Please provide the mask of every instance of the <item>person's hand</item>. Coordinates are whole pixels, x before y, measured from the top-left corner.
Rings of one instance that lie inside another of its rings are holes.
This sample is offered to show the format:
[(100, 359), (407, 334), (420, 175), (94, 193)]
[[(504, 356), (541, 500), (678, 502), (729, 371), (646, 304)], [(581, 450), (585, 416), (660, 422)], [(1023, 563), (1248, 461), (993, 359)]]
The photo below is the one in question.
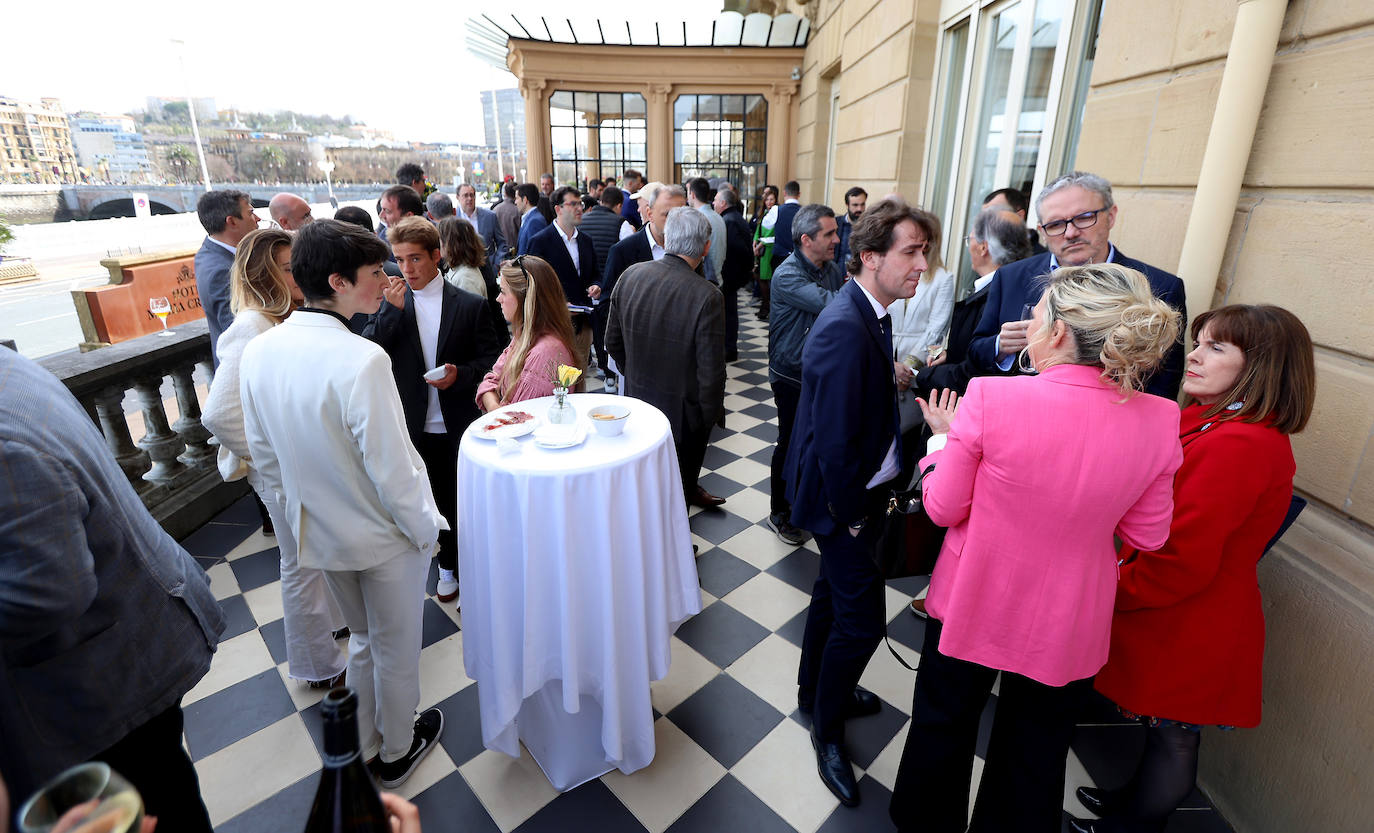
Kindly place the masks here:
[(383, 289), (384, 298), (395, 307), (403, 310), (405, 303), (405, 291), (407, 287), (406, 281), (400, 277), (391, 276), (387, 287)]
[(438, 381), (426, 380), (427, 384), (439, 390), (446, 390), (456, 382), (457, 372), (456, 366), (448, 362), (444, 366), (446, 372), (444, 377)]
[(764, 246), (762, 243), (755, 241), (753, 244), (753, 252), (755, 256), (761, 256), (764, 248)]
[(909, 389), (912, 383), (914, 376), (914, 372), (909, 366), (902, 362), (894, 362), (894, 370), (897, 386), (899, 391), (905, 391)]
[(944, 350), (929, 359), (926, 364), (927, 367), (936, 367), (946, 362), (947, 354)]
[(933, 434), (940, 434), (947, 433), (954, 418), (958, 400), (958, 394), (947, 388), (940, 391), (931, 391), (928, 401), (920, 398), (916, 400), (923, 414), (926, 423), (930, 428)]
[(1012, 356), (1020, 352), (1028, 343), (1028, 330), (1031, 322), (1026, 320), (1003, 322), (999, 335), (999, 352), (1002, 357)]
[(587, 288), (587, 295), (593, 300), (598, 300), (601, 295), (601, 287), (597, 285), (593, 285)]
[(383, 805), (386, 810), (393, 833), (422, 833), (418, 807), (393, 793), (381, 792), (380, 797)]

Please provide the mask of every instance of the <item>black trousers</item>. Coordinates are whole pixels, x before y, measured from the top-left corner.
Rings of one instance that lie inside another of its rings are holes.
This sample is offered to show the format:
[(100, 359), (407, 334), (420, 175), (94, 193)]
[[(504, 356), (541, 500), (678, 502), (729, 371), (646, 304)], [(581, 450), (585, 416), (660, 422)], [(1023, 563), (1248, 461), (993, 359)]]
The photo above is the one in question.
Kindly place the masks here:
[(683, 428), (681, 438), (675, 441), (675, 450), (679, 465), (685, 500), (696, 491), (712, 427), (708, 425), (700, 429)]
[(966, 821), (972, 769), (981, 715), (999, 671), (947, 656), (938, 651), (942, 623), (930, 618), (927, 622), (915, 690), (912, 720), (893, 791), (889, 814), (900, 830), (927, 833), (1025, 833), (1059, 833), (1061, 826), (1066, 759), (1077, 709), (1090, 680), (1081, 680), (1056, 688), (1013, 673), (1003, 672), (986, 760), (971, 823)]
[(441, 514), (447, 521), (450, 528), (439, 532), (437, 556), (440, 569), (456, 570), (457, 545), (456, 541), (457, 517), (456, 513), (457, 503), (456, 474), (457, 449), (449, 434), (422, 433), (415, 438), (415, 447), (425, 464), (433, 495)]
[(790, 505), (786, 497), (786, 485), (784, 477), (784, 468), (793, 426), (795, 422), (801, 391), (800, 386), (784, 380), (770, 382), (777, 414), (777, 440), (771, 461), (770, 492), (770, 513), (776, 515), (780, 514), (790, 521)]
[(725, 320), (725, 350), (727, 355), (738, 354), (739, 308), (739, 287), (723, 285)]
[(111, 747), (91, 759), (106, 763), (129, 780), (142, 796), (146, 814), (158, 817), (158, 829), (183, 833), (213, 833), (206, 808), (201, 798), (197, 774), (182, 744), (183, 714), (178, 703), (135, 729)]
[(817, 736), (823, 742), (843, 742), (845, 706), (885, 632), (884, 583), (871, 559), (871, 552), (876, 540), (876, 524), (870, 523), (855, 537), (846, 527), (833, 534), (815, 536), (821, 555), (820, 573), (815, 583), (805, 626), (798, 677), (799, 698), (813, 700), (812, 716)]

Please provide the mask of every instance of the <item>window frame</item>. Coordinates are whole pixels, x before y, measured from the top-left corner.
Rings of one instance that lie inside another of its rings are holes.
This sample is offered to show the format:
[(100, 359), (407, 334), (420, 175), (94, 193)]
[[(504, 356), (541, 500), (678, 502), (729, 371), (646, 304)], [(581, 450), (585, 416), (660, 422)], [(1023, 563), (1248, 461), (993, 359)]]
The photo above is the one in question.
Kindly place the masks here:
[[(641, 90), (624, 90), (564, 89), (559, 88), (552, 91), (548, 98), (547, 111), (549, 130), (549, 158), (556, 185), (565, 185), (558, 177), (559, 166), (572, 164), (574, 185), (583, 190), (590, 178), (620, 177), (627, 168), (646, 169), (649, 146), (648, 102)], [(557, 107), (576, 114), (578, 96), (593, 96), (595, 101), (596, 126), (586, 125), (559, 125), (554, 120), (555, 100), (561, 94), (566, 94), (572, 98), (571, 108)], [(619, 125), (615, 127), (602, 127), (609, 119), (602, 119), (601, 96), (620, 96)], [(572, 157), (559, 157), (554, 136), (558, 130), (573, 130)], [(634, 130), (640, 130), (644, 139), (639, 145), (643, 153), (633, 156), (630, 151), (637, 144), (628, 140), (627, 133)], [(602, 157), (602, 148), (608, 144), (619, 147), (622, 152), (619, 156)], [(602, 135), (602, 130), (618, 132), (618, 139), (607, 144)], [(638, 112), (629, 115), (629, 97), (638, 98)], [(583, 177), (584, 165), (595, 167), (598, 173)]]

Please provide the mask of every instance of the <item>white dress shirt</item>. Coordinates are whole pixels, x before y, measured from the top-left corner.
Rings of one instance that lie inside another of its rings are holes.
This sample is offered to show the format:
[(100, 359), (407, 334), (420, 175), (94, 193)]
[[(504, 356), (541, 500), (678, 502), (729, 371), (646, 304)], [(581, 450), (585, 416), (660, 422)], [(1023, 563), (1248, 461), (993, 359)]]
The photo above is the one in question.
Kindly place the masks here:
[[(441, 318), (444, 281), (438, 275), (421, 289), (412, 291), (415, 307), (416, 323), (426, 368), (431, 369), (436, 366), (437, 346)], [(446, 428), (440, 407), (437, 388), (428, 385), (428, 391), (424, 433), (446, 434)]]
[[(866, 485), (866, 488), (873, 488), (892, 479), (900, 474), (900, 463), (897, 452), (897, 437), (895, 436), (879, 469)], [(889, 313), (862, 284), (856, 281), (856, 283), (872, 307), (876, 319), (880, 320)]]
[(578, 230), (575, 226), (570, 236), (565, 233), (562, 227), (559, 223), (555, 222), (554, 225), (563, 241), (572, 260), (576, 272), (580, 275), (580, 266), (579, 247), (577, 242)]

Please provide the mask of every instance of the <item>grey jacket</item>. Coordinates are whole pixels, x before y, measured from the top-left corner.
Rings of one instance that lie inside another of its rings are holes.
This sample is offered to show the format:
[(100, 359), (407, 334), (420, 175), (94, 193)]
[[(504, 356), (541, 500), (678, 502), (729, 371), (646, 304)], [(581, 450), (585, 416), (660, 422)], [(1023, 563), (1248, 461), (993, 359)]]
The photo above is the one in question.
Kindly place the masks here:
[(799, 250), (789, 255), (774, 272), (772, 278), (769, 325), (769, 379), (773, 382), (783, 379), (800, 387), (802, 378), (802, 355), (807, 335), (818, 316), (843, 287), (845, 275), (839, 265), (833, 262), (818, 270)]
[(724, 357), (724, 299), (719, 289), (704, 280), (681, 258), (670, 253), (658, 261), (641, 262), (628, 268), (617, 282), (611, 299), (604, 345), (625, 377), (625, 393), (655, 405), (669, 418), (675, 440), (681, 442), (685, 431), (701, 431), (716, 423), (722, 414), (726, 373)]
[(0, 517), (0, 771), (14, 796), (24, 796), (60, 770), (95, 756), (153, 717), (175, 705), (207, 672), (225, 622), (203, 569), (149, 515), (87, 413), (56, 378), (35, 363), (0, 348)]

